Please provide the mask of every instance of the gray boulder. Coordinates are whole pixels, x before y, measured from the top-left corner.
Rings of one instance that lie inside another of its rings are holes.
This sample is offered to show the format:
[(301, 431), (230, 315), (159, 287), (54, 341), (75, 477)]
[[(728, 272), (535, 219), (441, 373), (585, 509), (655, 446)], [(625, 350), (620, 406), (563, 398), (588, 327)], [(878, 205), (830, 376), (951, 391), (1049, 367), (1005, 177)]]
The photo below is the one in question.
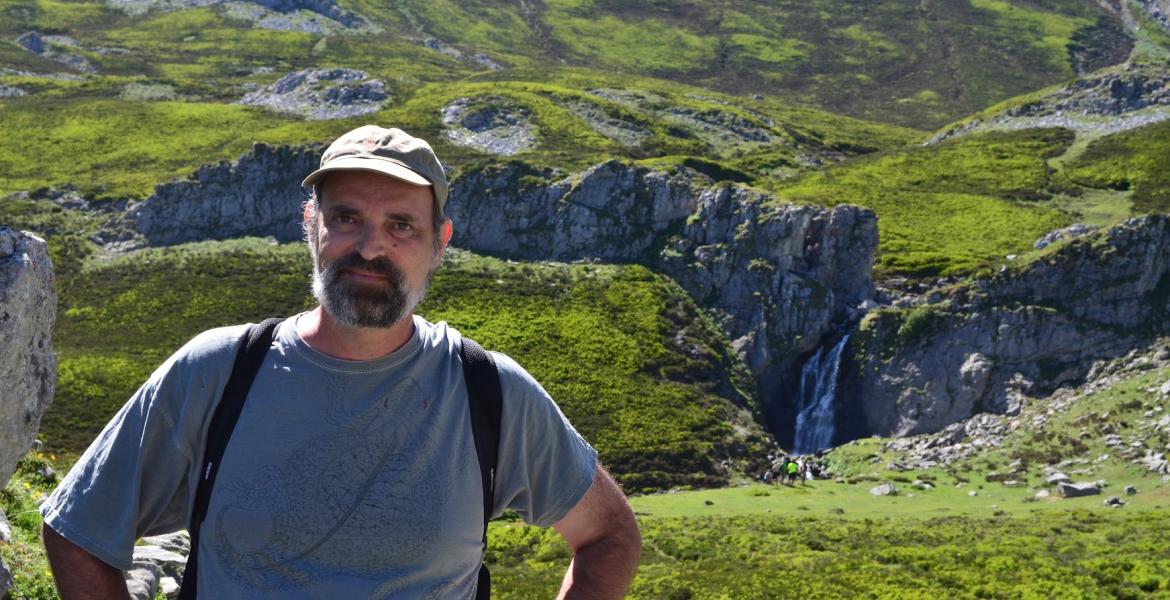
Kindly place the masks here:
[(132, 568), (125, 573), (125, 581), (131, 600), (155, 600), (159, 589), (159, 580), (163, 576), (160, 567), (151, 563), (144, 563), (135, 562)]
[(38, 32), (30, 31), (21, 35), (16, 39), (16, 43), (31, 53), (38, 55), (44, 54), (46, 50), (46, 44), (42, 36)]
[(7, 543), (12, 543), (13, 537), (11, 526), (3, 510), (0, 510), (0, 542)]
[(185, 568), (190, 545), (189, 537), (185, 531), (173, 534), (144, 538), (143, 544), (134, 548), (132, 569), (125, 574), (126, 581), (132, 597), (136, 600), (153, 600), (161, 590), (166, 599), (177, 597), (180, 582)]
[(1062, 483), (1058, 486), (1061, 496), (1068, 498), (1080, 497), (1100, 494), (1103, 490), (1094, 483)]
[(0, 558), (0, 596), (6, 596), (15, 584), (13, 576), (9, 568), (2, 558)]
[(869, 490), (869, 494), (876, 496), (886, 496), (897, 495), (898, 492), (896, 486), (893, 482), (888, 482), (874, 487)]
[(0, 482), (7, 482), (19, 461), (32, 445), (39, 427), (41, 416), (51, 402), (56, 384), (56, 359), (52, 350), (51, 333), (56, 313), (56, 298), (54, 274), (46, 243), (33, 235), (0, 227)]

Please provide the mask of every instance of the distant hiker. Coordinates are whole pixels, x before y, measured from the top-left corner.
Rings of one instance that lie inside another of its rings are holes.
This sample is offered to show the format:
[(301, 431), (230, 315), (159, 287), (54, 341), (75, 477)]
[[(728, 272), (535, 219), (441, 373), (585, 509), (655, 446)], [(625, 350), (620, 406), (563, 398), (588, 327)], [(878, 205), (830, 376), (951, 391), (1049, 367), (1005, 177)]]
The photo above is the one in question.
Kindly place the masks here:
[(798, 475), (800, 468), (798, 463), (794, 460), (790, 460), (786, 466), (789, 483), (791, 485), (795, 484), (797, 480)]
[(304, 207), (304, 230), (312, 261), (312, 290), (319, 304), (310, 311), (259, 325), (216, 328), (195, 337), (162, 365), (113, 418), (42, 507), (46, 548), (61, 598), (126, 598), (122, 569), (129, 569), (136, 539), (189, 527), (193, 545), (179, 598), (485, 598), (489, 590), (484, 560), (487, 517), (511, 509), (529, 523), (555, 527), (575, 553), (560, 593), (576, 597), (619, 598), (625, 594), (640, 555), (640, 535), (625, 496), (540, 385), (507, 355), (486, 352), (443, 322), (433, 324), (411, 313), (420, 301), (452, 235), (452, 222), (443, 213), (449, 190), (444, 170), (428, 144), (399, 130), (366, 125), (343, 135), (325, 151), (319, 168), (302, 182), (311, 195)]

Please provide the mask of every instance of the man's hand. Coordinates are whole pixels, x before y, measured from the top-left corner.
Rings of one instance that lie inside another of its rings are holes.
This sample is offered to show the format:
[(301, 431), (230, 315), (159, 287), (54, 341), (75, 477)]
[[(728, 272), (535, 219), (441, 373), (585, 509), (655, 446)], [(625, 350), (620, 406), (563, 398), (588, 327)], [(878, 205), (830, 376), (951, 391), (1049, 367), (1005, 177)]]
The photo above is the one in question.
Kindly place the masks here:
[(574, 551), (574, 556), (564, 580), (558, 598), (568, 600), (579, 598), (596, 599), (623, 598), (641, 557), (641, 538), (633, 512), (621, 490), (601, 465), (597, 465), (593, 484), (578, 504), (562, 519), (553, 525)]
[(107, 564), (59, 534), (47, 525), (43, 525), (42, 530), (43, 540), (59, 593), (63, 600), (89, 600), (130, 599), (122, 571)]

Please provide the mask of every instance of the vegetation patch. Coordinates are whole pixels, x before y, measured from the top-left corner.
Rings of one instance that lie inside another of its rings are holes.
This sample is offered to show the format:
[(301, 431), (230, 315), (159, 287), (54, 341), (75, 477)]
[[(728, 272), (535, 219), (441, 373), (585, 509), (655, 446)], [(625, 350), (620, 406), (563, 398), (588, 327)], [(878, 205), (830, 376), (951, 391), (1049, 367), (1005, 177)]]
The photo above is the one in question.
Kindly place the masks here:
[(1067, 165), (1066, 172), (1069, 178), (1079, 184), (1097, 188), (1105, 188), (1124, 191), (1132, 190), (1133, 211), (1142, 213), (1165, 212), (1170, 210), (1170, 120), (1105, 137), (1092, 141), (1084, 151)]
[(790, 184), (777, 186), (778, 202), (796, 202), (829, 205), (845, 203), (873, 207), (879, 218), (880, 242), (876, 270), (879, 275), (932, 276), (965, 273), (1008, 254), (1025, 252), (1042, 234), (1070, 223), (1070, 216), (1036, 202), (1047, 198), (1051, 175), (1045, 159), (1060, 154), (1074, 140), (1071, 132), (1061, 129), (1038, 129), (1015, 132), (998, 132), (968, 136), (929, 147), (920, 147), (860, 158), (810, 174)]

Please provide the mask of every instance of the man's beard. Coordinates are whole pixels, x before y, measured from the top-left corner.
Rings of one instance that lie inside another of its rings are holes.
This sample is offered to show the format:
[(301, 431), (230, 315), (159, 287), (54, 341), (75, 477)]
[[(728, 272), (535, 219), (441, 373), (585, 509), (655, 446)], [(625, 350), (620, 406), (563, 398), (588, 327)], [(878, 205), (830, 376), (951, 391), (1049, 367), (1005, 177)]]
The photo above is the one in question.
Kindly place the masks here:
[[(387, 328), (409, 315), (423, 298), (430, 280), (430, 273), (421, 288), (417, 290), (410, 289), (401, 270), (386, 258), (378, 258), (368, 262), (355, 252), (344, 256), (322, 268), (318, 256), (314, 256), (314, 268), (312, 280), (312, 293), (323, 308), (339, 322), (349, 327)], [(356, 268), (367, 273), (373, 273), (384, 276), (386, 285), (358, 283), (344, 276), (345, 269)]]

